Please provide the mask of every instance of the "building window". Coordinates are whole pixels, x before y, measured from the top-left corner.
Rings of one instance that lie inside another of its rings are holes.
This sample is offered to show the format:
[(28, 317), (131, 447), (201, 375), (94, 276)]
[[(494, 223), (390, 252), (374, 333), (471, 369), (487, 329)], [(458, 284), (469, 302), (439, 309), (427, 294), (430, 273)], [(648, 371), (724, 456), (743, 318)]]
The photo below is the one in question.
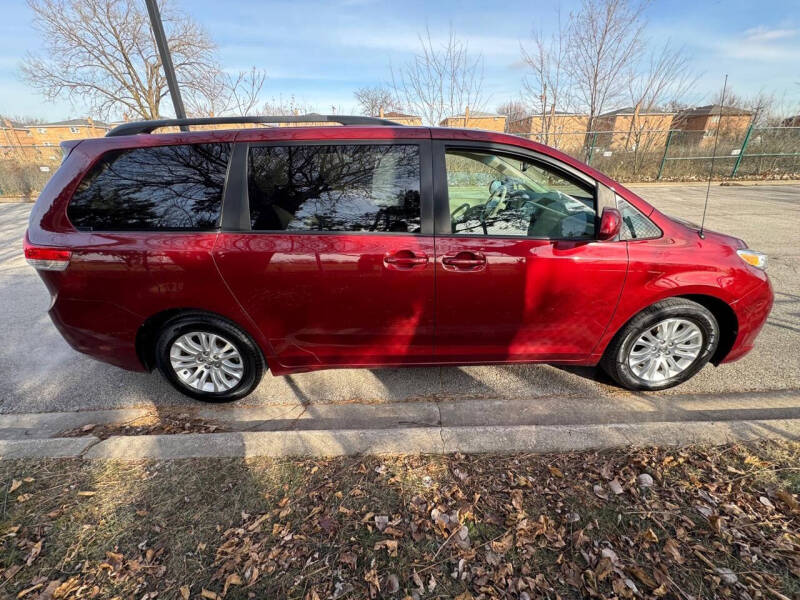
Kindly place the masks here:
[(38, 133), (42, 134), (46, 134), (47, 132), (45, 128), (38, 128)]
[(43, 146), (49, 147), (53, 145), (51, 142), (43, 142)]
[(72, 133), (76, 134), (80, 132), (80, 128), (78, 127), (70, 127), (70, 133)]

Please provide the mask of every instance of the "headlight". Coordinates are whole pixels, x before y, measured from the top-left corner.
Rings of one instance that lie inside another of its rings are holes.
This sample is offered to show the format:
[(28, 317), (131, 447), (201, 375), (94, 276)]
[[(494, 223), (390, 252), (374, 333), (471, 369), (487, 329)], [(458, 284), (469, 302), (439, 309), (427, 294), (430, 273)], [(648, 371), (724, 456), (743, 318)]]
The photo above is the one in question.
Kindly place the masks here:
[(750, 265), (760, 269), (765, 270), (767, 266), (767, 255), (750, 249), (741, 249), (736, 251), (739, 257), (744, 261)]

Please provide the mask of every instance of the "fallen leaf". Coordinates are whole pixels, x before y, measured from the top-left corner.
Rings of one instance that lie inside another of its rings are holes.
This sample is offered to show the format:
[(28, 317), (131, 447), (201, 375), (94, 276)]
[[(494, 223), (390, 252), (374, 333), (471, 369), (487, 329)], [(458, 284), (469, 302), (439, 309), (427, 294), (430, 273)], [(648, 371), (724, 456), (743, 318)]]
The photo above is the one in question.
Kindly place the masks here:
[(206, 599), (209, 600), (220, 600), (220, 596), (214, 592), (203, 588), (201, 591), (201, 597)]
[(391, 539), (377, 541), (374, 546), (374, 550), (379, 550), (385, 548), (391, 557), (397, 556), (398, 544), (397, 540)]
[(44, 585), (43, 583), (39, 583), (37, 584), (32, 586), (28, 588), (22, 590), (18, 593), (16, 597), (17, 599), (25, 597), (25, 596), (34, 591), (40, 588)]
[(374, 517), (374, 521), (375, 525), (379, 532), (383, 532), (387, 526), (389, 521), (388, 516), (383, 515), (379, 515)]
[(616, 479), (611, 480), (608, 484), (612, 492), (616, 495), (622, 494), (624, 490), (618, 480)]
[(680, 552), (678, 544), (676, 540), (670, 537), (665, 543), (663, 549), (665, 554), (669, 555), (671, 557), (679, 564), (683, 564), (685, 560)]
[(357, 562), (357, 557), (355, 553), (351, 552), (344, 552), (340, 555), (339, 562), (348, 566), (355, 571)]
[(181, 586), (180, 591), (181, 596), (183, 600), (189, 600), (190, 596), (190, 589), (188, 586), (184, 585), (185, 586)]
[(76, 494), (79, 496), (86, 497), (91, 497), (95, 495), (97, 493), (94, 491), (80, 491)]
[(548, 465), (548, 469), (553, 476), (559, 478), (563, 478), (564, 476), (563, 472), (559, 469), (556, 467)]
[(12, 480), (10, 488), (8, 489), (8, 493), (12, 493), (18, 489), (22, 484), (22, 480)]
[(31, 566), (32, 564), (41, 552), (42, 548), (42, 540), (39, 540), (33, 547), (30, 552), (26, 560), (26, 566)]
[(776, 493), (777, 497), (793, 511), (797, 511), (800, 506), (798, 502), (791, 493), (784, 489), (781, 489)]
[(228, 575), (225, 581), (223, 589), (222, 596), (224, 597), (227, 593), (229, 586), (233, 585), (237, 586), (241, 586), (243, 582), (239, 575), (235, 573), (231, 573), (233, 574)]
[(608, 500), (609, 498), (608, 493), (604, 490), (603, 486), (599, 484), (595, 484), (593, 487), (593, 490), (596, 496), (604, 500)]
[(635, 566), (628, 569), (640, 582), (652, 589), (656, 588), (658, 585), (656, 581), (645, 571), (637, 566)]
[(24, 493), (17, 496), (16, 501), (20, 503), (23, 503), (32, 498), (32, 494), (28, 493)]

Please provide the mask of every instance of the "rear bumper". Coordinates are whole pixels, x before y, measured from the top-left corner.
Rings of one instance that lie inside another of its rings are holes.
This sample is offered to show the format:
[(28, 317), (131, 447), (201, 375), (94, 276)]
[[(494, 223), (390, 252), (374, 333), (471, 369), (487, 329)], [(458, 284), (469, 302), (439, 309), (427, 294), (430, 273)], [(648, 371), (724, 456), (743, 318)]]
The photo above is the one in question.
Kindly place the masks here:
[(754, 289), (731, 305), (737, 317), (738, 325), (738, 334), (733, 346), (729, 352), (720, 362), (727, 363), (735, 361), (746, 355), (753, 347), (756, 339), (767, 319), (773, 304), (773, 291), (769, 279), (765, 276), (763, 282)]
[(49, 311), (50, 318), (63, 337), (73, 349), (101, 361), (132, 371), (147, 371), (136, 352), (136, 335), (141, 323), (140, 317), (115, 305), (103, 302), (57, 298)]

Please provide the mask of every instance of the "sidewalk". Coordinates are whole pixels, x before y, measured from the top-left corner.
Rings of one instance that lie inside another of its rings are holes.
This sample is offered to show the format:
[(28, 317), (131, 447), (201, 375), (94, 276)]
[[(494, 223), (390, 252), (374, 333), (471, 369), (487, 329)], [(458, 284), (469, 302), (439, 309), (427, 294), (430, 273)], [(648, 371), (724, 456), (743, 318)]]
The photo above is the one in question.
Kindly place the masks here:
[(163, 459), (205, 457), (302, 456), (334, 456), (360, 454), (445, 454), (455, 452), (562, 452), (614, 447), (654, 445), (716, 444), (764, 438), (800, 440), (800, 391), (717, 395), (643, 396), (636, 405), (616, 406), (612, 398), (562, 398), (527, 400), (476, 400), (425, 402), (402, 402), (371, 405), (353, 404), (286, 405), (254, 407), (200, 405), (159, 411), (151, 408), (55, 413), (0, 415), (0, 456), (6, 458), (36, 457), (135, 458)]

